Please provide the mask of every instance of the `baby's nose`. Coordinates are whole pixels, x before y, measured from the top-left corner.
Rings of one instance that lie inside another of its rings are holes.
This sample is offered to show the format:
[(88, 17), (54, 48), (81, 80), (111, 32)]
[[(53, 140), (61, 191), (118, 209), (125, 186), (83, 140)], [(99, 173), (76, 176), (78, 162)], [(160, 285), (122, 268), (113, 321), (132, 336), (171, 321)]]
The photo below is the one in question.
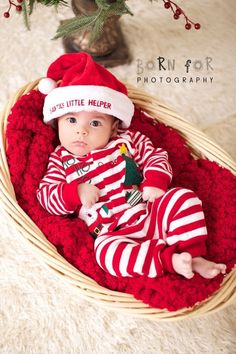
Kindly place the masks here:
[(88, 134), (88, 130), (85, 128), (84, 127), (80, 127), (77, 131), (77, 134), (79, 134), (83, 136), (87, 136)]

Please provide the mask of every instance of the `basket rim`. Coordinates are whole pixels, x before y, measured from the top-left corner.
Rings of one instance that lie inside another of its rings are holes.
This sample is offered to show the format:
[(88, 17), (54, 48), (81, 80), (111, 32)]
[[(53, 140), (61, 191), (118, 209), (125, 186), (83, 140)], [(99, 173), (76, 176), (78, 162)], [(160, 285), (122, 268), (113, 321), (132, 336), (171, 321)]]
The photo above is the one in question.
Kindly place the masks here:
[[(11, 184), (9, 171), (6, 156), (6, 150), (7, 144), (5, 134), (8, 116), (12, 107), (19, 98), (33, 89), (36, 89), (40, 78), (27, 84), (18, 90), (10, 99), (6, 105), (4, 110), (0, 117), (0, 125), (1, 129), (0, 142), (0, 201), (9, 220), (14, 223), (15, 228), (19, 231), (28, 246), (32, 247), (34, 252), (44, 266), (58, 276), (65, 282), (70, 284), (78, 293), (83, 298), (89, 301), (100, 305), (106, 308), (128, 313), (136, 317), (150, 319), (171, 321), (213, 313), (225, 307), (231, 303), (236, 299), (236, 269), (231, 270), (225, 277), (218, 290), (207, 299), (197, 304), (190, 308), (185, 308), (175, 311), (153, 308), (139, 300), (136, 300), (131, 294), (123, 293), (105, 288), (96, 283), (93, 279), (85, 275), (67, 261), (57, 252), (56, 247), (51, 244), (40, 230), (18, 204), (15, 195), (13, 185)], [(173, 109), (157, 98), (126, 83), (128, 90), (128, 94), (136, 106), (140, 107), (149, 116), (153, 119), (156, 124), (160, 122), (172, 127), (180, 133), (185, 139), (190, 150), (195, 158), (203, 158), (216, 162), (223, 167), (227, 168), (236, 176), (236, 164), (228, 153), (192, 124), (178, 114)]]

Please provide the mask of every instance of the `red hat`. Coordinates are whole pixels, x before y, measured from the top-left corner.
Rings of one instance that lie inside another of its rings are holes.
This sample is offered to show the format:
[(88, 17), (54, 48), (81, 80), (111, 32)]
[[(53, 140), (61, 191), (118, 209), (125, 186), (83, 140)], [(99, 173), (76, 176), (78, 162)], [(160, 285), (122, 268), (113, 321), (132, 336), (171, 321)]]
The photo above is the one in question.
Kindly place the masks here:
[(44, 122), (48, 123), (54, 119), (70, 112), (89, 111), (97, 111), (114, 116), (121, 120), (123, 128), (129, 128), (134, 112), (134, 105), (127, 95), (127, 90), (124, 84), (117, 80), (115, 76), (106, 69), (94, 61), (91, 56), (86, 53), (76, 53), (74, 54), (64, 54), (51, 64), (47, 73), (47, 77), (41, 80), (38, 87), (39, 91), (46, 95), (43, 108)]

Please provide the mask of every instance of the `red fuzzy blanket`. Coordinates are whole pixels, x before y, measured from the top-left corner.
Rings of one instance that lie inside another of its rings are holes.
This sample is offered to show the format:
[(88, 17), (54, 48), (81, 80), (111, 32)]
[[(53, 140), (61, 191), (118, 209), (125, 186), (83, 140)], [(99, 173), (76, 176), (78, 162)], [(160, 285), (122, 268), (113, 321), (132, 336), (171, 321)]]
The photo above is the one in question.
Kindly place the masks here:
[[(51, 243), (57, 247), (58, 252), (81, 271), (89, 276), (101, 285), (110, 289), (133, 294), (135, 298), (139, 299), (153, 307), (166, 308), (171, 311), (177, 310), (184, 307), (190, 307), (208, 297), (218, 289), (222, 280), (222, 274), (211, 280), (204, 279), (196, 274), (190, 281), (178, 275), (168, 275), (155, 279), (148, 279), (144, 277), (134, 278), (117, 278), (106, 273), (97, 265), (94, 254), (93, 247), (94, 240), (89, 234), (84, 223), (76, 217), (65, 217), (49, 215), (39, 204), (36, 197), (36, 190), (40, 181), (46, 170), (49, 155), (58, 143), (56, 135), (52, 128), (43, 124), (42, 115), (43, 98), (40, 93), (33, 91), (22, 97), (14, 106), (8, 120), (7, 132), (8, 148), (7, 154), (11, 177), (19, 204), (39, 227)], [(154, 126), (152, 119), (146, 118), (142, 112), (136, 110), (132, 128), (141, 131), (151, 138), (155, 146), (161, 147), (168, 151), (170, 161), (174, 171), (172, 186), (183, 186), (194, 190), (203, 202), (203, 206), (206, 217), (209, 236), (207, 241), (208, 259), (227, 263), (228, 273), (236, 262), (235, 256), (236, 242), (236, 179), (228, 170), (221, 168), (215, 163), (204, 160), (195, 161), (191, 156), (182, 138), (172, 129), (160, 124)]]

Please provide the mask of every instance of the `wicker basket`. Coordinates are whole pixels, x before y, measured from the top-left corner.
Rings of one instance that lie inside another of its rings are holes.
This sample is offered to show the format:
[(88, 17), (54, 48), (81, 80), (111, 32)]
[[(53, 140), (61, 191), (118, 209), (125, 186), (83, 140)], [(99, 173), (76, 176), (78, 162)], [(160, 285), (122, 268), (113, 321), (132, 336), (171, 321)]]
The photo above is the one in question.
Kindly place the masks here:
[[(11, 222), (47, 267), (60, 277), (73, 286), (83, 298), (108, 308), (138, 317), (159, 320), (175, 320), (193, 316), (197, 316), (213, 312), (220, 309), (233, 302), (236, 297), (235, 291), (236, 285), (236, 269), (232, 270), (230, 274), (226, 275), (220, 289), (211, 297), (190, 309), (185, 308), (174, 312), (152, 308), (140, 301), (134, 299), (132, 295), (109, 290), (100, 286), (94, 281), (79, 271), (59, 255), (55, 247), (48, 241), (40, 230), (20, 207), (16, 200), (14, 190), (10, 180), (9, 172), (5, 153), (6, 147), (5, 133), (7, 121), (11, 108), (22, 95), (27, 93), (32, 89), (37, 89), (38, 80), (21, 88), (11, 99), (8, 103), (1, 117), (1, 136), (0, 145), (1, 149), (0, 160), (1, 173), (0, 174), (0, 196), (3, 207)], [(158, 117), (158, 121), (162, 122), (174, 128), (185, 138), (190, 149), (195, 158), (200, 157), (215, 161), (220, 165), (227, 168), (236, 176), (236, 164), (227, 153), (184, 119), (156, 98), (135, 88), (128, 86), (129, 91), (129, 96), (137, 106), (141, 107), (147, 114), (153, 117)]]

